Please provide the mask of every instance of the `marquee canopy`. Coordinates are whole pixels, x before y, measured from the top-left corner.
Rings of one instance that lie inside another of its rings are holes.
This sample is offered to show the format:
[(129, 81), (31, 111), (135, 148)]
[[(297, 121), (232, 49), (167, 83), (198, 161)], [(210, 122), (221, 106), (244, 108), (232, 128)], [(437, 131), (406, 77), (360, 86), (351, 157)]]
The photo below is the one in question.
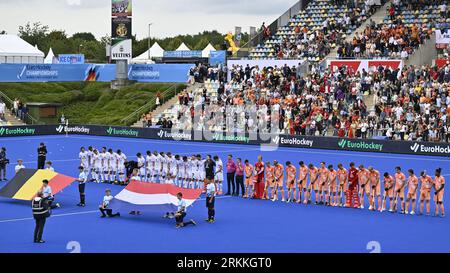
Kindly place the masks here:
[(44, 53), (32, 45), (28, 43), (19, 37), (15, 35), (10, 35), (6, 34), (4, 35), (0, 35), (0, 63), (43, 63), (45, 55)]

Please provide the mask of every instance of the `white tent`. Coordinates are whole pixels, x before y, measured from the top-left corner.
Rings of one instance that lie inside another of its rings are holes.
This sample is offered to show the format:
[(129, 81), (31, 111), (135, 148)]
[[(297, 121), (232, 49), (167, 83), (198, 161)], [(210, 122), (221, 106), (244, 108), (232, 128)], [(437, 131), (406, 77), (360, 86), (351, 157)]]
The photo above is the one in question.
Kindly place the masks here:
[(55, 63), (55, 56), (53, 52), (52, 48), (50, 48), (48, 53), (45, 59), (44, 58), (44, 63), (47, 64), (51, 64)]
[(17, 36), (13, 35), (9, 35), (0, 35), (0, 63), (43, 63), (45, 57), (44, 53), (32, 45)]
[(210, 44), (212, 43), (209, 43), (206, 48), (202, 51), (202, 57), (204, 58), (208, 58), (210, 57), (210, 53), (211, 51), (215, 51), (216, 49)]
[(132, 59), (132, 63), (154, 63), (151, 59), (152, 58), (162, 58), (164, 53), (164, 50), (156, 41), (150, 49), (150, 56), (149, 55), (149, 50), (146, 51), (137, 57), (136, 57)]
[(189, 51), (192, 50), (188, 48), (184, 42), (178, 47), (179, 48), (175, 51)]

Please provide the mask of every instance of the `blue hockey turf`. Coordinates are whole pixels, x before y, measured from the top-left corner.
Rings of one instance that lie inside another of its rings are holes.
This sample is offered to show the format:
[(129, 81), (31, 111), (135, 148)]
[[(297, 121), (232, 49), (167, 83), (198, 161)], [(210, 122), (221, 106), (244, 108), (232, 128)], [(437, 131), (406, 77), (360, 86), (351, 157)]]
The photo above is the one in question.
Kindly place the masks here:
[[(360, 210), (291, 204), (278, 202), (246, 200), (233, 197), (219, 197), (216, 203), (216, 223), (211, 225), (203, 221), (207, 215), (204, 199), (200, 199), (188, 211), (188, 218), (196, 219), (198, 226), (175, 230), (174, 220), (163, 219), (161, 214), (148, 214), (140, 216), (131, 216), (125, 213), (120, 218), (101, 219), (97, 209), (106, 188), (111, 187), (114, 195), (120, 192), (122, 187), (89, 183), (87, 187), (87, 207), (78, 208), (78, 190), (75, 183), (56, 196), (62, 207), (54, 211), (52, 217), (47, 220), (43, 238), (48, 242), (37, 245), (31, 242), (34, 224), (29, 203), (0, 198), (0, 252), (71, 252), (73, 245), (79, 246), (82, 252), (187, 252), (192, 253), (209, 252), (213, 253), (220, 252), (370, 252), (372, 244), (379, 246), (382, 252), (450, 252), (450, 218), (440, 218), (383, 213)], [(336, 165), (342, 162), (346, 167), (351, 160), (358, 164), (373, 165), (382, 173), (386, 171), (392, 173), (395, 166), (400, 165), (405, 171), (412, 167), (417, 173), (424, 169), (433, 175), (435, 168), (442, 167), (447, 179), (450, 172), (450, 159), (437, 157), (300, 149), (280, 148), (274, 151), (263, 151), (257, 146), (219, 144), (98, 137), (72, 136), (50, 136), (44, 137), (2, 138), (0, 146), (5, 146), (11, 163), (8, 168), (9, 178), (12, 178), (15, 161), (20, 158), (24, 160), (24, 165), (29, 168), (36, 168), (36, 150), (39, 142), (44, 141), (49, 151), (48, 159), (53, 161), (56, 172), (77, 177), (78, 153), (81, 146), (109, 147), (122, 150), (131, 159), (136, 153), (148, 150), (169, 151), (176, 154), (205, 154), (219, 155), (225, 163), (228, 154), (255, 162), (258, 155), (263, 155), (264, 161), (276, 159), (284, 164), (288, 160), (296, 163), (301, 160), (316, 164), (322, 161)], [(0, 188), (6, 183), (0, 181)]]

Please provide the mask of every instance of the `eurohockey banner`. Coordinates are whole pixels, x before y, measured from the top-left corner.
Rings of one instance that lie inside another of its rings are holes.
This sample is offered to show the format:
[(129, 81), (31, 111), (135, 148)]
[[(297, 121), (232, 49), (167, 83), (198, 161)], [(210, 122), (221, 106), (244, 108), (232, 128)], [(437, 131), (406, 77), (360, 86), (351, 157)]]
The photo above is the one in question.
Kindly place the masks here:
[[(116, 64), (0, 64), (0, 82), (72, 82), (89, 81), (110, 82), (115, 79), (116, 71)], [(129, 65), (129, 79), (141, 82), (147, 82), (158, 83), (162, 82), (169, 83), (187, 83), (189, 71), (195, 64), (139, 64), (139, 65)]]
[(344, 151), (369, 152), (399, 154), (423, 155), (430, 156), (450, 157), (450, 143), (440, 143), (365, 139), (354, 139), (331, 137), (320, 137), (293, 135), (243, 134), (225, 134), (221, 132), (181, 131), (173, 131), (168, 129), (123, 127), (113, 126), (81, 125), (31, 125), (27, 126), (8, 126), (0, 127), (0, 138), (5, 137), (21, 137), (45, 135), (89, 135), (98, 136), (164, 140), (205, 142), (231, 144), (254, 145), (260, 145), (262, 150), (274, 150), (278, 147), (282, 147), (312, 149), (320, 149)]

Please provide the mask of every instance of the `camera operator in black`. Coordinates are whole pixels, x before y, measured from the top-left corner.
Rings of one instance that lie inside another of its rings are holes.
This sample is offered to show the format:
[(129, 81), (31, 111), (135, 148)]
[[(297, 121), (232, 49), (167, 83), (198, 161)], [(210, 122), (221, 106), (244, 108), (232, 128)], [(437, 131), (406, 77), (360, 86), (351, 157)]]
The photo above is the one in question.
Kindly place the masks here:
[(0, 181), (7, 181), (6, 174), (6, 166), (9, 162), (9, 161), (6, 157), (6, 148), (4, 147), (3, 146), (0, 150)]

